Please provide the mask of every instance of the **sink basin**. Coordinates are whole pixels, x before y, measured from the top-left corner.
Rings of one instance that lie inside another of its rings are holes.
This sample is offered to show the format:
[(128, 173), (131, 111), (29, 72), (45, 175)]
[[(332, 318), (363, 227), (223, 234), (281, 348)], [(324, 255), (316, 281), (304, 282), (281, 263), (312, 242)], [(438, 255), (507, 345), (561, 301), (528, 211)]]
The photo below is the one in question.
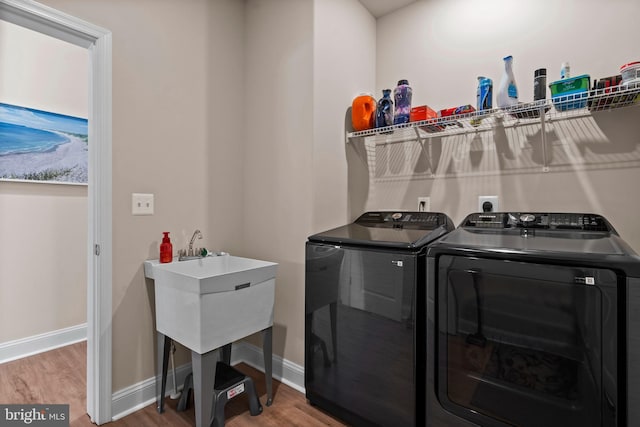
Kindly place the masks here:
[(179, 342), (188, 348), (202, 354), (272, 326), (277, 263), (227, 255), (178, 262), (161, 264), (157, 260), (145, 261), (145, 276), (155, 280), (156, 330)]

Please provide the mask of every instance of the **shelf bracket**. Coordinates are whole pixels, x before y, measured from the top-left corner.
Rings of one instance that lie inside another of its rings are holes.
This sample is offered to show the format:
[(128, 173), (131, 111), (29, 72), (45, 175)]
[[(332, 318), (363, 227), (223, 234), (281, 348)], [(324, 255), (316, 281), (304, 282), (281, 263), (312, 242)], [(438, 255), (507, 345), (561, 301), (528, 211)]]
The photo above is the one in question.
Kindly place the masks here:
[(418, 128), (416, 127), (412, 128), (414, 129), (416, 136), (417, 139), (420, 144), (424, 146), (424, 140), (421, 136)]
[(543, 172), (548, 172), (549, 170), (547, 151), (546, 123), (545, 110), (545, 104), (540, 105), (539, 117), (541, 118), (540, 122), (541, 126), (541, 142), (542, 146), (543, 168)]
[(426, 143), (427, 140), (431, 141), (431, 139), (429, 138), (424, 138), (421, 136), (417, 127), (412, 128), (414, 129), (416, 136), (417, 141), (419, 142), (425, 157), (428, 166), (430, 171), (432, 172), (431, 175), (432, 179), (435, 175), (435, 171), (433, 171), (429, 150), (429, 144)]

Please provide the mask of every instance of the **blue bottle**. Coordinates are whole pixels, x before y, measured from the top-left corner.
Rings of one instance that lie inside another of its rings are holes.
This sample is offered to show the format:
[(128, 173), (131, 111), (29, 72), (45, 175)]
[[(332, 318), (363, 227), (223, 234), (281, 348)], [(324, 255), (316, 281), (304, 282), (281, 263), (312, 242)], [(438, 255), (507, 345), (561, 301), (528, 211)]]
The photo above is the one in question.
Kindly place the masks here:
[(393, 102), (390, 96), (392, 90), (388, 89), (383, 89), (383, 97), (378, 101), (376, 111), (376, 128), (390, 126), (394, 124), (393, 117)]
[(397, 86), (394, 91), (395, 105), (394, 124), (408, 123), (410, 120), (411, 100), (412, 96), (412, 89), (409, 85), (407, 80), (404, 79), (399, 81)]
[(478, 77), (477, 100), (477, 111), (486, 110), (490, 110), (492, 107), (492, 95), (493, 84), (492, 79), (481, 76)]

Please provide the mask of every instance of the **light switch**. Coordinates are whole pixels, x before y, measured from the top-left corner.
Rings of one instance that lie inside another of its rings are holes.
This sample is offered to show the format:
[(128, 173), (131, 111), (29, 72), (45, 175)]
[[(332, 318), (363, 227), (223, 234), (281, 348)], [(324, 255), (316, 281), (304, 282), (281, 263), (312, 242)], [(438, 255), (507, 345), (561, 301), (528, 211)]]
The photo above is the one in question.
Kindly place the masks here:
[(154, 215), (154, 194), (138, 193), (132, 193), (132, 215)]

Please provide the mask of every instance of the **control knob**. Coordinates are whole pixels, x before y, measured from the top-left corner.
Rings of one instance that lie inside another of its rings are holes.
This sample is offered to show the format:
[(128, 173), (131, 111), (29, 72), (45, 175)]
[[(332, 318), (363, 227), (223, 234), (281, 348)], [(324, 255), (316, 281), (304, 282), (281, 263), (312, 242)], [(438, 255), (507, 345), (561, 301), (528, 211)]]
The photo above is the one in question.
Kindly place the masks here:
[(535, 221), (536, 217), (534, 214), (521, 214), (519, 218), (523, 225), (530, 225)]

